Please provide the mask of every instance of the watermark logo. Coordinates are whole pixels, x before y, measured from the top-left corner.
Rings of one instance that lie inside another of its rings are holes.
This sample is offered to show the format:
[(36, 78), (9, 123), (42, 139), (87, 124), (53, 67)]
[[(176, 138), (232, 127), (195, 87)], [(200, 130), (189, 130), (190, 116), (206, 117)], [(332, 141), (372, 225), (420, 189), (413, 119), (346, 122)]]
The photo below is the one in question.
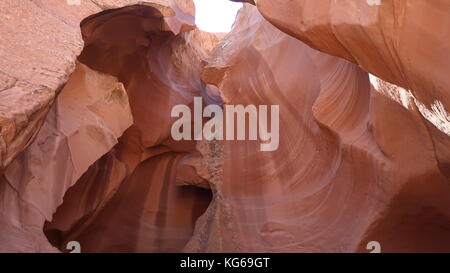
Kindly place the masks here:
[(66, 0), (68, 5), (77, 5), (77, 6), (81, 5), (81, 0)]
[(368, 5), (371, 6), (378, 6), (382, 5), (382, 0), (366, 0)]
[[(203, 109), (202, 97), (194, 97), (194, 106), (193, 123), (192, 118), (191, 108), (186, 105), (178, 105), (174, 106), (171, 112), (171, 117), (175, 117), (180, 118), (172, 124), (171, 134), (172, 138), (177, 141), (184, 140), (192, 140), (192, 136), (196, 140), (261, 140), (260, 151), (273, 151), (278, 149), (279, 143), (279, 105), (271, 105), (269, 110), (269, 105), (261, 105), (257, 107), (254, 105), (225, 105), (223, 110), (219, 105), (208, 105)], [(212, 118), (206, 122), (203, 126), (203, 118)], [(192, 124), (194, 126), (192, 135)], [(270, 114), (270, 121), (268, 117)]]
[(381, 253), (381, 244), (377, 241), (372, 241), (368, 242), (368, 243), (366, 247), (367, 250), (371, 250), (370, 253)]
[(81, 253), (81, 246), (79, 242), (77, 241), (70, 241), (69, 243), (68, 241), (66, 248), (67, 250), (71, 250), (70, 253)]

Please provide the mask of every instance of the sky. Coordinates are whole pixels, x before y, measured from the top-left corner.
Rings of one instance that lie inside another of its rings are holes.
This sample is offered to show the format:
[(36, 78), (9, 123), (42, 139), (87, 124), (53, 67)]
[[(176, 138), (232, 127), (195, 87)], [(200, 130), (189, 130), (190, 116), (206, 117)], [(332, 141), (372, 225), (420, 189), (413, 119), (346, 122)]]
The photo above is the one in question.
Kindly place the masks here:
[(229, 32), (234, 21), (238, 10), (242, 7), (242, 3), (238, 3), (232, 2), (228, 0), (194, 0), (196, 8), (196, 25), (202, 30), (210, 32)]

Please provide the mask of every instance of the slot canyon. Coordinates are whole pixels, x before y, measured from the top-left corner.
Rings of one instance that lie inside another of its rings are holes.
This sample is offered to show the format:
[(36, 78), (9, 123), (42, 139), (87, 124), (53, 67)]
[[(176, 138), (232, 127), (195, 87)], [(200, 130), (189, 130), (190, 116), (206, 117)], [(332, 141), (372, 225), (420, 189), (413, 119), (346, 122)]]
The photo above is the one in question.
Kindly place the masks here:
[[(383, 0), (376, 4), (369, 0), (232, 0), (243, 4), (229, 33), (212, 33), (199, 29), (195, 23), (195, 6), (193, 0), (81, 0), (79, 5), (69, 5), (66, 0), (1, 0), (0, 5), (0, 198), (0, 252), (68, 252), (66, 245), (73, 240), (80, 243), (82, 252), (309, 252), (370, 252), (366, 247), (370, 241), (380, 242), (382, 252), (450, 252), (450, 50), (450, 2), (446, 0)], [(173, 140), (170, 130), (176, 119), (170, 115), (173, 107), (181, 104), (194, 108), (194, 97), (201, 97), (204, 105), (279, 105), (279, 147), (273, 151), (260, 151), (261, 141), (213, 140)]]

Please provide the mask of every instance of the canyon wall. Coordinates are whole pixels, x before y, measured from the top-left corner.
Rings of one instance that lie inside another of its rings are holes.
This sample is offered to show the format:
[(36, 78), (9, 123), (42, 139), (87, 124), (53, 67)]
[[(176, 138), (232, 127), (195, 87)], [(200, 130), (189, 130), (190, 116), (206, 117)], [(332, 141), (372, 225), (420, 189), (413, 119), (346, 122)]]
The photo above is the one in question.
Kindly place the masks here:
[[(208, 87), (200, 80), (201, 61), (218, 41), (217, 35), (194, 30), (194, 7), (192, 1), (82, 1), (80, 6), (71, 6), (61, 1), (7, 1), (2, 8), (11, 12), (7, 19), (24, 21), (30, 25), (19, 24), (24, 30), (43, 37), (26, 46), (22, 32), (12, 25), (1, 29), (13, 35), (8, 50), (11, 60), (4, 70), (18, 78), (16, 85), (2, 91), (2, 103), (12, 104), (4, 112), (6, 125), (2, 129), (6, 158), (0, 184), (2, 198), (0, 244), (0, 251), (28, 252), (64, 250), (68, 240), (75, 236), (82, 243), (83, 251), (178, 251), (190, 237), (196, 218), (209, 204), (210, 192), (202, 189), (175, 186), (177, 162), (194, 148), (192, 142), (176, 143), (169, 140), (171, 106), (181, 103), (189, 103), (194, 95), (216, 92), (212, 86)], [(33, 60), (36, 54), (36, 66), (40, 66), (52, 76), (51, 80), (25, 70), (33, 68), (33, 64), (26, 66), (22, 60)], [(109, 209), (111, 204), (117, 221), (125, 221), (123, 228), (131, 227), (126, 237), (109, 216), (103, 222), (101, 211), (107, 215)], [(35, 86), (45, 86), (46, 100), (31, 86), (16, 87), (23, 77), (24, 81), (36, 80)], [(44, 25), (54, 24), (57, 29), (39, 29), (42, 33), (32, 31), (30, 17)], [(98, 231), (105, 235), (104, 225), (113, 228), (110, 240), (94, 235)], [(17, 18), (26, 10), (32, 8), (35, 12), (34, 16)], [(81, 236), (99, 238), (103, 243), (92, 240), (85, 242)], [(127, 199), (131, 202), (125, 206), (114, 201)], [(30, 102), (30, 113), (20, 107)], [(15, 44), (25, 47), (23, 51), (13, 49)], [(123, 245), (115, 240), (119, 238), (116, 233), (123, 236)], [(143, 241), (140, 234), (145, 234), (151, 241)], [(83, 235), (87, 225), (93, 232)], [(117, 206), (124, 210), (117, 214)], [(21, 142), (25, 136), (28, 143)], [(183, 181), (183, 175), (177, 179)]]
[[(79, 241), (82, 252), (367, 252), (366, 245), (371, 241), (380, 242), (383, 252), (450, 252), (450, 123), (448, 89), (448, 13), (450, 7), (446, 1), (369, 1), (249, 0), (239, 12), (232, 31), (225, 35), (202, 32), (194, 24), (195, 8), (191, 0), (81, 0), (78, 6), (59, 0), (7, 0), (0, 3), (2, 13), (0, 35), (10, 38), (0, 41), (0, 226), (0, 252), (42, 252), (65, 251), (68, 241)], [(280, 105), (279, 149), (269, 152), (260, 150), (261, 141), (175, 141), (171, 136), (171, 109), (180, 103), (193, 108), (193, 97), (202, 97), (204, 105)]]
[(0, 36), (5, 38), (0, 45), (2, 56), (0, 63), (0, 94), (2, 103), (0, 121), (2, 132), (0, 139), (0, 171), (12, 162), (17, 155), (32, 142), (43, 122), (56, 94), (60, 91), (74, 69), (76, 58), (81, 52), (83, 45), (79, 24), (86, 17), (107, 9), (113, 9), (129, 5), (140, 3), (154, 8), (159, 17), (163, 17), (165, 28), (176, 33), (185, 28), (192, 25), (194, 21), (194, 7), (191, 1), (176, 0), (158, 1), (112, 0), (80, 1), (80, 5), (69, 5), (70, 0), (5, 0), (0, 3), (0, 8), (2, 12)]
[[(379, 241), (383, 251), (449, 251), (449, 184), (445, 172), (440, 168), (436, 153), (441, 148), (434, 145), (429, 122), (424, 119), (416, 107), (406, 108), (389, 96), (389, 84), (377, 85), (378, 89), (371, 85), (369, 75), (358, 66), (345, 60), (316, 51), (298, 40), (279, 31), (262, 17), (253, 6), (246, 6), (240, 13), (231, 33), (224, 38), (208, 60), (202, 80), (218, 86), (225, 104), (280, 105), (280, 148), (273, 152), (260, 152), (258, 142), (224, 141), (221, 158), (223, 171), (213, 184), (214, 198), (206, 213), (198, 220), (196, 231), (185, 251), (240, 252), (345, 252), (366, 251), (366, 245), (371, 241)], [(447, 141), (448, 136), (439, 131)]]
[(359, 65), (365, 70), (387, 82), (402, 87), (398, 90), (388, 92), (395, 97), (413, 97), (413, 104), (416, 104), (423, 116), (434, 125), (429, 127), (436, 150), (438, 162), (442, 172), (449, 176), (450, 156), (448, 148), (450, 144), (448, 139), (443, 133), (450, 136), (450, 102), (449, 91), (450, 81), (447, 75), (450, 68), (450, 57), (448, 53), (450, 49), (449, 29), (450, 21), (448, 14), (450, 3), (445, 0), (429, 1), (423, 0), (413, 1), (377, 0), (357, 1), (351, 0), (329, 1), (314, 1), (310, 0), (282, 1), (258, 0), (257, 6), (262, 15), (281, 30), (297, 38), (314, 48), (326, 53), (344, 58)]
[(411, 90), (418, 99), (428, 106), (436, 100), (442, 101), (444, 105), (448, 106), (450, 102), (448, 96), (450, 83), (447, 74), (450, 58), (447, 53), (450, 48), (450, 42), (448, 38), (450, 19), (448, 15), (450, 4), (447, 0), (428, 1), (424, 0), (411, 1), (405, 0), (368, 0), (360, 1), (348, 0), (330, 1), (297, 0), (293, 1), (283, 0), (277, 1), (257, 0), (258, 9), (265, 18), (283, 31), (297, 38), (314, 48), (332, 55), (339, 56), (359, 65), (367, 71), (389, 82)]

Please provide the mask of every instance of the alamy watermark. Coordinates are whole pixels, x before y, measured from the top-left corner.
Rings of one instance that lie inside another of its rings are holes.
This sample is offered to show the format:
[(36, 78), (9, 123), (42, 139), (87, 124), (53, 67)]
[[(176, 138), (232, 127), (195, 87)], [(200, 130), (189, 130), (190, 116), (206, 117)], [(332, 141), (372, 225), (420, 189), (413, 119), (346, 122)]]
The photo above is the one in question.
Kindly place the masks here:
[(371, 6), (381, 6), (382, 4), (382, 0), (366, 0), (368, 5)]
[(66, 0), (67, 4), (70, 5), (77, 5), (77, 6), (81, 5), (81, 0)]
[(69, 241), (67, 244), (66, 249), (68, 250), (72, 250), (68, 253), (81, 253), (81, 244), (77, 241)]
[[(225, 105), (223, 110), (219, 105), (208, 105), (203, 109), (202, 97), (194, 97), (194, 113), (192, 118), (191, 107), (182, 104), (174, 106), (171, 112), (171, 117), (178, 117), (179, 119), (173, 123), (171, 131), (172, 138), (177, 141), (184, 140), (219, 140), (261, 140), (260, 151), (274, 151), (278, 149), (279, 143), (279, 105), (271, 105), (269, 110), (269, 105), (260, 105), (257, 107), (254, 105)], [(203, 118), (212, 118), (206, 122), (203, 126)], [(192, 132), (192, 124), (194, 128)]]
[[(77, 241), (69, 241), (67, 244), (66, 249), (68, 250), (72, 250), (68, 253), (81, 253), (81, 244)], [(368, 250), (372, 250), (368, 253), (381, 253), (381, 244), (377, 241), (371, 241), (367, 243), (366, 248)], [(182, 259), (181, 267), (188, 267), (190, 266), (186, 266), (186, 261)], [(261, 266), (255, 266), (258, 267), (262, 267), (262, 263), (263, 262), (258, 262), (258, 259), (254, 261), (255, 263), (259, 263)], [(266, 260), (266, 265), (267, 263), (267, 259), (269, 258), (265, 258)], [(250, 267), (253, 265), (253, 261), (251, 265)], [(184, 261), (184, 266), (183, 264)], [(212, 268), (212, 263), (211, 266)]]

